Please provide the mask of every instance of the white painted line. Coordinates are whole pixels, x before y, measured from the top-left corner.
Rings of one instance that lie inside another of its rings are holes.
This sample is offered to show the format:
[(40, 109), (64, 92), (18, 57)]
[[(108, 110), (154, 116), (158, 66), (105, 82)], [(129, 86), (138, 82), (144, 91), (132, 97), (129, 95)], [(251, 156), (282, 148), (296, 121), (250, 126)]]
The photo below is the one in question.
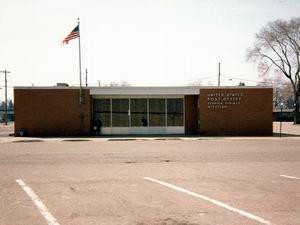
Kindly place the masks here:
[(48, 225), (59, 225), (59, 224), (52, 214), (49, 211), (46, 207), (42, 202), (39, 197), (35, 194), (31, 188), (25, 184), (22, 180), (19, 179), (15, 181), (21, 186), (21, 187), (24, 191), (30, 198), (33, 201), (40, 212), (46, 220), (48, 223)]
[(263, 224), (271, 225), (271, 222), (268, 221), (262, 218), (255, 215), (239, 209), (237, 209), (231, 206), (216, 200), (210, 198), (203, 195), (199, 194), (196, 193), (180, 187), (161, 181), (148, 177), (144, 177), (144, 179), (157, 183), (183, 193), (196, 197), (209, 202), (213, 204), (221, 207), (231, 211), (239, 214), (250, 219), (254, 220)]
[(282, 175), (279, 176), (292, 179), (295, 179), (300, 180), (300, 178), (292, 176)]

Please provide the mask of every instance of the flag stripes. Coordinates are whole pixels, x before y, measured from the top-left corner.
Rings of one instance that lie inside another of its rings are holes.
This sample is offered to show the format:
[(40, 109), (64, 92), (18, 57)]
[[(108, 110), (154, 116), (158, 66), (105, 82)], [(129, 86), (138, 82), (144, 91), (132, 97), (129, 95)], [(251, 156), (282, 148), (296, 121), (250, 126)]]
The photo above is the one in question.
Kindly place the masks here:
[(79, 25), (77, 25), (71, 32), (63, 41), (62, 44), (68, 44), (70, 40), (75, 39), (79, 37)]

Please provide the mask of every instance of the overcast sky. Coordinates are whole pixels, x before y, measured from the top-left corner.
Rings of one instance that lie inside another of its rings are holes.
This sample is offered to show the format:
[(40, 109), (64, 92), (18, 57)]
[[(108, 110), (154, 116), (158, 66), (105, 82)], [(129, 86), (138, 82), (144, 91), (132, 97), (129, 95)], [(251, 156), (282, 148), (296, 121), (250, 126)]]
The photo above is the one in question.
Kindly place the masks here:
[[(12, 72), (9, 76), (9, 97), (12, 98), (12, 86), (35, 86), (54, 85), (58, 82), (65, 82), (74, 85), (79, 85), (78, 46), (77, 39), (70, 41), (68, 45), (61, 45), (62, 41), (77, 24), (78, 16), (81, 22), (82, 70), (88, 69), (88, 84), (97, 86), (99, 79), (102, 85), (125, 80), (135, 86), (164, 85), (184, 85), (201, 80), (203, 85), (217, 84), (218, 62), (221, 62), (221, 71), (222, 75), (240, 78), (248, 85), (255, 85), (255, 81), (259, 79), (255, 65), (245, 61), (246, 49), (252, 45), (255, 33), (268, 22), (279, 18), (288, 19), (299, 15), (300, 9), (300, 0), (294, 0), (118, 0), (0, 0), (0, 70), (6, 69)], [(226, 85), (237, 85), (239, 80), (229, 80), (223, 76), (221, 84)], [(0, 101), (4, 100), (4, 87), (0, 91)], [(4, 83), (4, 75), (0, 74), (1, 87)]]

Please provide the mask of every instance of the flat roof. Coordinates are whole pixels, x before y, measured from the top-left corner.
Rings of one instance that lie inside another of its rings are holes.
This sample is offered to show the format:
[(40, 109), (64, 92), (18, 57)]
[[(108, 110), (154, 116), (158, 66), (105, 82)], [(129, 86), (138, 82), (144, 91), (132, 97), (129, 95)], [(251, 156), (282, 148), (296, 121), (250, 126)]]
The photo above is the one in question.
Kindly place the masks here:
[[(103, 87), (93, 86), (89, 87), (83, 86), (82, 89), (89, 89), (91, 95), (198, 95), (201, 89), (252, 89), (273, 88), (269, 86), (149, 86), (151, 87), (144, 86), (136, 87), (138, 86), (118, 87)], [(14, 89), (24, 89), (28, 90), (47, 89), (79, 89), (79, 86), (15, 86)]]
[(101, 87), (90, 87), (90, 91), (91, 95), (195, 95), (199, 94), (199, 91), (200, 87), (190, 86), (172, 86), (174, 87), (168, 86), (169, 87), (163, 86), (165, 87)]

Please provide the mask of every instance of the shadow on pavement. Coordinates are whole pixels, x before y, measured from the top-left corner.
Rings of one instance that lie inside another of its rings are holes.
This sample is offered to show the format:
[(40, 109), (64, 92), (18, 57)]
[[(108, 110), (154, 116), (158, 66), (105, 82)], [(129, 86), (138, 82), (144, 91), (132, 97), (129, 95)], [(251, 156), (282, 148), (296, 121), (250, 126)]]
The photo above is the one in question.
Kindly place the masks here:
[[(281, 136), (284, 137), (300, 137), (300, 135), (296, 134), (282, 133), (281, 132)], [(280, 137), (280, 133), (274, 132), (273, 131), (273, 136), (276, 137)]]

